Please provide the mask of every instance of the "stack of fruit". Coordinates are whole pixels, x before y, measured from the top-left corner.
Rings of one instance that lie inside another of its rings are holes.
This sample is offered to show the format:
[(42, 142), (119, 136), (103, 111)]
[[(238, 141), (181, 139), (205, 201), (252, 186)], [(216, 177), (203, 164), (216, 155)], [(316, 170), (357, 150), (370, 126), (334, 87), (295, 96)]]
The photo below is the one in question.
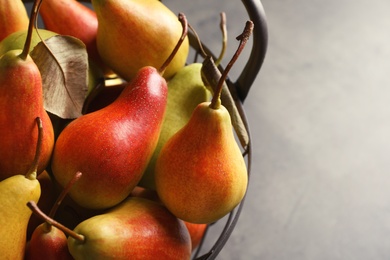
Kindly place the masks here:
[[(246, 164), (242, 155), (249, 143), (247, 134), (225, 82), (228, 72), (240, 54), (254, 26), (249, 20), (238, 39), (240, 43), (234, 56), (221, 74), (216, 65), (221, 61), (225, 48), (217, 61), (203, 51), (204, 63), (187, 63), (190, 45), (187, 36), (189, 24), (184, 14), (176, 15), (161, 2), (156, 0), (92, 0), (93, 10), (74, 0), (36, 0), (29, 17), (21, 0), (0, 0), (0, 255), (5, 259), (189, 259), (193, 250), (198, 246), (207, 226), (228, 214), (241, 202), (246, 192), (248, 181)], [(35, 27), (38, 14), (43, 18), (45, 29)], [(226, 37), (226, 26), (222, 32)]]

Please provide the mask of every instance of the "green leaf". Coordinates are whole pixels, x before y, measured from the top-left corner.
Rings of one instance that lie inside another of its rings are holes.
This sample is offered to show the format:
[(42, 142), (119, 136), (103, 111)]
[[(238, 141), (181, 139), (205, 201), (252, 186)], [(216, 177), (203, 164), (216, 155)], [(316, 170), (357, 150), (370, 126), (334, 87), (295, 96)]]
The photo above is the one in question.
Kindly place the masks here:
[(30, 54), (41, 72), (43, 84), (44, 106), (47, 111), (64, 119), (73, 119), (81, 116), (83, 104), (87, 94), (88, 88), (88, 57), (85, 45), (77, 38), (69, 36), (58, 35), (49, 38), (43, 42), (41, 42), (32, 50)]

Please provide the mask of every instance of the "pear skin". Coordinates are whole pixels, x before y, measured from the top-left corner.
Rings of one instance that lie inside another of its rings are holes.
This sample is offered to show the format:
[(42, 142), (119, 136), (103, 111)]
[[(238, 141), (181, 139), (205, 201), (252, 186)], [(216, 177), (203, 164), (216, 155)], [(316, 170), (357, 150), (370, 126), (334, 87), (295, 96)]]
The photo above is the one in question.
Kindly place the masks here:
[(202, 63), (194, 63), (184, 67), (178, 71), (168, 83), (168, 93), (167, 106), (161, 131), (157, 146), (139, 184), (140, 186), (151, 189), (155, 189), (154, 171), (157, 158), (160, 151), (163, 146), (167, 141), (171, 137), (187, 123), (193, 111), (197, 105), (211, 99), (211, 92), (205, 87), (201, 77), (201, 73)]
[[(93, 7), (96, 12), (98, 21), (97, 44), (98, 51), (103, 61), (115, 72), (124, 79), (128, 81), (132, 79), (140, 68), (147, 66), (159, 67), (169, 55), (172, 51), (181, 35), (182, 27), (176, 15), (167, 7), (162, 2), (154, 0), (92, 0)], [(189, 42), (187, 37), (164, 73), (164, 77), (167, 79), (171, 78), (175, 73), (185, 65), (189, 50)]]
[(83, 176), (69, 193), (70, 197), (78, 204), (83, 207), (93, 209), (104, 209), (116, 205), (127, 197), (140, 180), (154, 150), (157, 143), (166, 107), (167, 97), (167, 83), (155, 68), (145, 67), (139, 71), (135, 79), (128, 84), (117, 99), (109, 105), (97, 111), (81, 116), (70, 123), (60, 134), (56, 142), (52, 158), (52, 171), (57, 182), (64, 187), (69, 181), (75, 172), (79, 171), (83, 173)]
[(38, 68), (29, 55), (28, 55), (25, 61), (19, 57), (21, 50), (10, 50), (0, 58), (0, 109), (2, 112), (0, 115), (0, 155), (0, 180), (18, 174), (25, 174), (29, 169), (35, 154), (36, 144), (38, 136), (35, 118), (40, 117), (42, 121), (43, 129), (42, 151), (38, 169), (38, 175), (45, 169), (49, 162), (54, 144), (54, 133), (52, 124), (48, 115), (43, 106), (42, 83), (41, 75)]
[(26, 206), (27, 202), (32, 200), (38, 202), (41, 193), (39, 181), (35, 177), (29, 178), (23, 175), (14, 175), (0, 182), (0, 250), (2, 259), (10, 259), (15, 260), (24, 258), (25, 247), (26, 243), (27, 226), (32, 213), (30, 209)]
[(48, 260), (71, 260), (75, 259), (71, 256), (67, 246), (67, 237), (63, 231), (57, 228), (46, 223), (42, 223), (35, 229), (32, 235), (31, 239), (28, 243), (26, 250), (25, 260), (39, 260), (43, 259)]
[(68, 246), (72, 256), (76, 259), (93, 259), (97, 260), (102, 259), (113, 259), (117, 260), (124, 259), (132, 259), (153, 260), (158, 259), (181, 260), (190, 259), (191, 253), (191, 242), (189, 234), (184, 222), (178, 219), (168, 211), (165, 207), (158, 203), (142, 198), (130, 197), (106, 213), (95, 216), (80, 223), (73, 231), (85, 237), (84, 241), (77, 240), (72, 237), (68, 237)]
[(29, 20), (28, 14), (26, 9), (22, 0), (0, 0), (0, 42), (9, 35), (13, 33), (21, 30), (25, 30), (28, 28)]
[(218, 110), (209, 107), (210, 102), (205, 102), (198, 105), (189, 121), (182, 129), (169, 139), (162, 149), (156, 163), (156, 189), (161, 200), (172, 213), (182, 220), (193, 223), (211, 223), (223, 217), (237, 206), (245, 195), (248, 180), (246, 164), (234, 136), (229, 114), (225, 107), (221, 106)]

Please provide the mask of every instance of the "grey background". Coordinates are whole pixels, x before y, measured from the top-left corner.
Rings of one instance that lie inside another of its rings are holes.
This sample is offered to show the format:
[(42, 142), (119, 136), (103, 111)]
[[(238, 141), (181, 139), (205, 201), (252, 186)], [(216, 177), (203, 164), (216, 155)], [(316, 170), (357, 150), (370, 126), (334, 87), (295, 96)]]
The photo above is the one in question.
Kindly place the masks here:
[[(364, 1), (360, 0), (278, 0), (263, 0), (269, 28), (269, 44), (267, 56), (263, 67), (252, 87), (244, 105), (251, 129), (253, 141), (253, 156), (252, 173), (245, 206), (235, 230), (217, 259), (313, 260), (390, 259), (390, 175), (389, 171), (390, 133), (390, 82), (389, 71), (390, 45), (390, 2), (385, 0)], [(225, 61), (229, 60), (237, 45), (234, 37), (240, 34), (247, 17), (244, 7), (240, 1), (199, 0), (195, 1), (165, 0), (166, 4), (176, 12), (184, 12), (207, 46), (216, 53), (220, 51), (219, 12), (226, 11), (229, 36), (229, 46)], [(249, 54), (245, 50), (230, 74), (233, 79), (238, 76)], [(213, 243), (219, 232), (217, 224), (211, 231), (204, 247), (206, 251)]]
[[(266, 60), (244, 104), (251, 128), (254, 150), (251, 181), (243, 213), (231, 237), (217, 259), (325, 260), (348, 259), (390, 259), (390, 162), (389, 158), (390, 146), (390, 79), (389, 75), (390, 37), (390, 2), (383, 0), (366, 1), (358, 0), (331, 0), (327, 1), (311, 0), (263, 0), (269, 28), (269, 45)], [(244, 8), (240, 1), (193, 1), (165, 0), (168, 5), (175, 10), (184, 12), (208, 46), (218, 54), (220, 47), (220, 36), (217, 25), (220, 11), (225, 11), (230, 35), (228, 60), (238, 43), (233, 38), (240, 33), (247, 18)], [(235, 66), (231, 75), (238, 75), (246, 58), (242, 56)]]

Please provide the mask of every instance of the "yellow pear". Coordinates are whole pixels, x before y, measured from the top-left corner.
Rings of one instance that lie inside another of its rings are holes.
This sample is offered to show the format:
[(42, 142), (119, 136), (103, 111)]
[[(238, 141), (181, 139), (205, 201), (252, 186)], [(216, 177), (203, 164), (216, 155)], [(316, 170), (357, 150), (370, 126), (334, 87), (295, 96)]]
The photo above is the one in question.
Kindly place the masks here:
[(0, 182), (0, 245), (1, 259), (9, 259), (11, 260), (24, 259), (24, 255), (26, 243), (27, 229), (28, 223), (32, 212), (27, 206), (27, 202), (30, 201), (38, 202), (41, 194), (40, 184), (36, 177), (41, 147), (42, 135), (42, 123), (38, 117), (39, 135), (35, 158), (31, 168), (26, 175), (14, 175)]

